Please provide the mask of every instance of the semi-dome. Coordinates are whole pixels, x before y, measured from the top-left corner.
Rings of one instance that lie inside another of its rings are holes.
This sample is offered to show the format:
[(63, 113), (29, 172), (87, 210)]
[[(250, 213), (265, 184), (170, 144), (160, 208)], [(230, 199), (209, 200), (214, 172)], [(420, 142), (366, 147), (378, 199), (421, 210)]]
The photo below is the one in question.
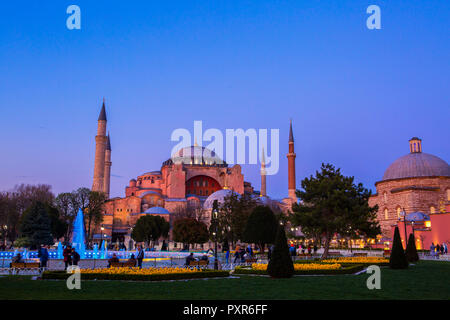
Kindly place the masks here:
[(430, 217), (426, 214), (422, 212), (413, 212), (411, 213), (406, 215), (406, 220), (411, 222), (414, 221), (414, 222), (421, 221), (429, 221), (430, 219)]
[(221, 189), (211, 194), (205, 201), (203, 205), (204, 209), (212, 209), (214, 201), (217, 200), (218, 200), (219, 205), (220, 204), (224, 202), (225, 197), (229, 196), (232, 194), (237, 194), (237, 193), (229, 189)]
[(148, 209), (143, 213), (148, 214), (170, 214), (170, 213), (167, 209), (160, 207), (156, 206)]
[(422, 152), (421, 140), (417, 138), (412, 138), (410, 141), (410, 153), (399, 158), (390, 165), (385, 172), (382, 180), (387, 180), (407, 178), (441, 176), (450, 177), (450, 167), (447, 162), (436, 156)]

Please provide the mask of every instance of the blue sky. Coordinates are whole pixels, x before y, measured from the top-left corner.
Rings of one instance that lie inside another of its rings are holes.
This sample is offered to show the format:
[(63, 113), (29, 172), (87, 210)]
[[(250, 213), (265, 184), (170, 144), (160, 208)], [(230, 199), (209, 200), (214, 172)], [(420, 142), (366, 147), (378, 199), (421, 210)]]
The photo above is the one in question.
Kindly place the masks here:
[[(450, 31), (450, 1), (124, 1), (19, 1), (3, 3), (0, 9), (0, 129), (2, 152), (0, 163), (0, 190), (10, 189), (17, 183), (49, 183), (56, 194), (92, 184), (96, 123), (102, 98), (106, 98), (112, 149), (111, 196), (122, 196), (128, 180), (146, 171), (159, 170), (175, 143), (170, 141), (171, 132), (178, 127), (193, 130), (193, 120), (203, 120), (203, 128), (280, 128), (280, 172), (268, 178), (268, 194), (276, 198), (287, 196), (287, 145), (289, 118), (293, 119), (296, 152), (297, 182), (315, 172), (322, 162), (331, 162), (372, 190), (389, 163), (408, 152), (408, 139), (417, 136), (423, 138), (423, 149), (448, 161), (450, 154), (449, 142), (450, 96), (449, 83)], [(367, 8), (371, 3), (381, 7), (381, 30), (366, 29)], [(71, 3), (81, 7), (81, 30), (68, 30), (66, 9)], [(259, 166), (246, 164), (242, 169), (246, 179), (259, 189)]]

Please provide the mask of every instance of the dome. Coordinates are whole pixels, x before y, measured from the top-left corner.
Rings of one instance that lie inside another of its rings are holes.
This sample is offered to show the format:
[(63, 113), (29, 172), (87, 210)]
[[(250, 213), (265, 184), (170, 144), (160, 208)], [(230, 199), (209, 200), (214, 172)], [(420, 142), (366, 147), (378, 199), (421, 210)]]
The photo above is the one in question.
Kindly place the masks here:
[(203, 205), (204, 209), (212, 209), (212, 208), (214, 201), (214, 200), (218, 200), (219, 204), (224, 202), (224, 198), (231, 195), (232, 194), (238, 194), (233, 191), (229, 189), (221, 189), (211, 194), (205, 201)]
[(420, 212), (414, 212), (412, 213), (411, 213), (406, 216), (406, 220), (409, 221), (415, 221), (413, 222), (422, 221), (428, 221), (430, 220), (429, 216), (424, 213)]
[(436, 156), (430, 154), (419, 152), (411, 153), (399, 158), (390, 165), (385, 172), (382, 180), (400, 179), (404, 178), (419, 177), (442, 176), (450, 177), (450, 166), (443, 160)]
[(170, 214), (170, 213), (167, 209), (160, 207), (155, 206), (148, 209), (143, 213), (148, 214)]
[(182, 163), (186, 165), (210, 165), (227, 166), (226, 162), (221, 159), (215, 152), (207, 148), (195, 145), (189, 147), (185, 147), (176, 152), (172, 157), (172, 158), (164, 162), (163, 165), (169, 165), (173, 163)]

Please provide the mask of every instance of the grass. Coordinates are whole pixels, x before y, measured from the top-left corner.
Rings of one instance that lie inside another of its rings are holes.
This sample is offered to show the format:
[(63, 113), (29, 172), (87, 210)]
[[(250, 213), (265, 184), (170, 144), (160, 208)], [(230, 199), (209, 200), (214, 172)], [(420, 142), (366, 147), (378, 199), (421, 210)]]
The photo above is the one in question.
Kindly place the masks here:
[(227, 299), (231, 300), (256, 299), (403, 299), (450, 299), (450, 263), (435, 261), (422, 261), (406, 270), (393, 270), (385, 267), (381, 268), (381, 290), (367, 290), (366, 281), (369, 275), (298, 276), (290, 279), (272, 279), (268, 277), (239, 275), (239, 279), (218, 279), (165, 282), (89, 281), (82, 281), (80, 290), (67, 290), (65, 281), (49, 280), (33, 280), (28, 276), (0, 276), (0, 299), (186, 299), (190, 300), (209, 299)]

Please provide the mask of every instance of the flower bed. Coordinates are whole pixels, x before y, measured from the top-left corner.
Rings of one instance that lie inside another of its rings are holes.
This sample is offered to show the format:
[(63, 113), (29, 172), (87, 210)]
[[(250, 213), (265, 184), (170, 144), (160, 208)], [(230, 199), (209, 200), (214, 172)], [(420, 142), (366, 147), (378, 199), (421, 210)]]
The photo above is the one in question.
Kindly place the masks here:
[[(299, 263), (294, 265), (294, 275), (324, 275), (347, 274), (352, 274), (357, 272), (363, 270), (364, 266), (365, 265), (359, 264), (348, 265), (344, 266), (340, 264), (322, 263)], [(248, 274), (263, 275), (267, 275), (267, 264), (252, 264), (252, 267), (236, 267), (234, 273), (237, 274)]]
[(321, 260), (322, 259), (306, 260), (298, 260), (294, 262), (294, 265), (299, 264), (312, 264), (310, 263), (319, 264), (334, 264), (338, 263), (344, 266), (348, 266), (356, 264), (361, 264), (365, 266), (372, 265), (385, 266), (389, 265), (389, 259), (384, 258), (380, 257), (342, 257), (340, 258), (333, 258)]
[[(220, 277), (229, 277), (229, 271), (202, 269), (178, 268), (149, 268), (145, 269), (133, 268), (106, 268), (102, 269), (81, 269), (81, 280), (117, 280), (140, 281), (149, 281), (172, 280), (205, 278)], [(61, 271), (45, 271), (42, 275), (42, 279), (56, 279), (65, 280), (71, 274)]]

